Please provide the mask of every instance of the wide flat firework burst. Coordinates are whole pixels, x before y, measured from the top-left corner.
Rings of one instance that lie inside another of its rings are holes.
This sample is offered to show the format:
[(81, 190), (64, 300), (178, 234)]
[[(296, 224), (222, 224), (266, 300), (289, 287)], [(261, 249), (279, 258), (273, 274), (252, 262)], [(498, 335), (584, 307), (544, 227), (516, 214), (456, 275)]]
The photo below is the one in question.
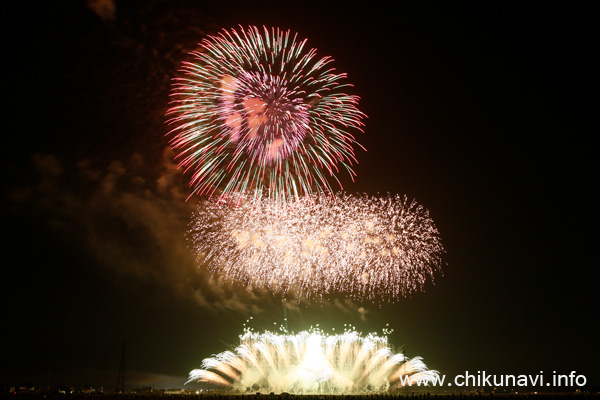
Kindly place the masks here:
[(249, 192), (266, 193), (268, 197), (284, 198), (316, 192), (331, 192), (329, 178), (339, 182), (337, 175), (341, 169), (354, 176), (351, 166), (356, 163), (354, 148), (357, 144), (352, 132), (361, 130), (364, 114), (357, 109), (359, 97), (344, 93), (346, 73), (335, 73), (331, 57), (318, 58), (315, 49), (306, 49), (306, 39), (298, 40), (297, 35), (277, 28), (259, 30), (256, 26), (237, 30), (231, 29), (203, 39), (199, 50), (191, 53), (195, 60), (182, 64), (183, 77), (176, 79), (172, 89), (172, 106), (167, 113), (171, 126), (171, 145), (177, 153), (180, 167), (191, 173), (191, 185), (194, 193), (214, 195)]
[(419, 289), (441, 268), (443, 249), (438, 230), (426, 209), (402, 196), (371, 197), (340, 194), (336, 196), (307, 196), (296, 200), (292, 199), (282, 204), (266, 198), (259, 199), (251, 195), (237, 196), (235, 208), (222, 201), (207, 201), (201, 204), (192, 221), (190, 233), (199, 262), (208, 266), (213, 273), (240, 284), (263, 288), (278, 294), (291, 294), (310, 300), (330, 293), (343, 292), (358, 299), (392, 301)]
[(411, 385), (425, 385), (436, 380), (439, 373), (433, 370), (428, 370), (420, 357), (409, 359), (401, 353), (395, 354), (390, 348), (386, 337), (371, 333), (364, 337), (356, 331), (348, 330), (341, 334), (330, 335), (318, 330), (314, 329), (295, 334), (255, 333), (249, 330), (240, 336), (240, 345), (233, 351), (226, 351), (203, 361), (201, 369), (195, 369), (189, 373), (189, 381), (205, 382), (225, 387), (233, 391), (241, 392), (258, 390), (263, 392), (342, 393), (362, 394), (388, 391)]

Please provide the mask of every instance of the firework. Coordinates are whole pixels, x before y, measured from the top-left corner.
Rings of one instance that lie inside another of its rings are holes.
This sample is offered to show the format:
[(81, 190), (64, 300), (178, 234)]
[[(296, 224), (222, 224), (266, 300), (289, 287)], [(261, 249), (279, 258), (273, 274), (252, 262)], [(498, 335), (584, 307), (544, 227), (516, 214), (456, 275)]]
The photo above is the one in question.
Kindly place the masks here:
[(377, 299), (391, 301), (422, 288), (441, 266), (444, 249), (437, 229), (427, 210), (417, 203), (399, 195), (376, 197), (340, 194), (336, 196), (308, 196), (281, 204), (264, 198), (259, 200), (251, 195), (237, 197), (237, 207), (230, 207), (226, 202), (208, 201), (202, 204), (193, 219), (190, 234), (199, 263), (207, 265), (210, 270), (230, 281), (266, 289), (275, 293), (292, 294), (309, 299), (333, 292), (344, 292), (358, 299)]
[(240, 337), (240, 345), (233, 351), (226, 351), (204, 360), (201, 369), (196, 369), (190, 372), (189, 381), (204, 382), (223, 386), (233, 391), (243, 392), (248, 391), (310, 393), (348, 393), (359, 394), (388, 391), (411, 385), (425, 385), (436, 380), (439, 375), (437, 371), (429, 370), (420, 357), (409, 359), (401, 353), (395, 354), (388, 345), (387, 337), (371, 333), (364, 337), (354, 330), (347, 330), (341, 334), (329, 335), (318, 329), (314, 329), (295, 334), (257, 333), (247, 330)]
[(361, 131), (364, 114), (357, 109), (359, 97), (344, 93), (344, 89), (352, 85), (345, 83), (346, 74), (336, 72), (331, 57), (318, 58), (315, 48), (306, 49), (306, 39), (300, 41), (297, 35), (277, 28), (259, 30), (256, 26), (237, 30), (231, 29), (203, 39), (199, 50), (191, 53), (194, 60), (183, 64), (183, 77), (176, 79), (172, 89), (172, 106), (167, 113), (172, 129), (171, 145), (176, 152), (180, 167), (191, 174), (192, 193), (221, 196), (233, 193), (255, 192), (266, 193), (268, 197), (283, 198), (316, 192), (332, 192), (328, 179), (338, 181), (337, 174), (344, 169), (353, 177), (352, 165), (356, 162), (354, 148), (357, 144), (352, 132)]

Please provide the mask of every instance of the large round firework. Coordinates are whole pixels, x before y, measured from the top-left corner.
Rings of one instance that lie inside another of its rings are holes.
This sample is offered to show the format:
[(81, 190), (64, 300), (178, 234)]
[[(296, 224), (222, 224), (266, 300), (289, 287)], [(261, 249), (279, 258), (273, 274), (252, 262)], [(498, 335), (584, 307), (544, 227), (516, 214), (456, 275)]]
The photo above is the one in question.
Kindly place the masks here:
[(424, 386), (438, 381), (439, 373), (434, 370), (429, 370), (420, 357), (409, 359), (402, 353), (394, 353), (390, 347), (386, 336), (379, 336), (373, 333), (363, 336), (354, 330), (347, 330), (341, 334), (328, 334), (316, 329), (295, 334), (257, 333), (247, 330), (240, 338), (240, 345), (232, 351), (225, 351), (202, 361), (202, 369), (195, 369), (189, 373), (189, 381), (203, 382), (224, 387), (233, 392), (283, 392), (321, 394), (336, 394), (347, 393), (356, 394), (379, 393), (396, 390), (406, 386)]
[(428, 211), (416, 202), (399, 195), (381, 197), (341, 195), (335, 196), (313, 195), (287, 201), (283, 204), (266, 199), (257, 199), (251, 195), (239, 196), (235, 201), (239, 204), (232, 208), (224, 201), (205, 201), (194, 216), (190, 233), (200, 263), (207, 265), (212, 272), (232, 282), (264, 288), (275, 293), (285, 294), (290, 293), (310, 300), (330, 293), (343, 292), (358, 299), (368, 299), (380, 301), (392, 301), (422, 288), (441, 267), (444, 250), (439, 233)]
[(354, 147), (358, 145), (353, 134), (361, 130), (364, 114), (357, 108), (359, 96), (345, 94), (344, 89), (352, 85), (345, 82), (347, 74), (335, 72), (331, 57), (319, 58), (315, 49), (306, 47), (307, 40), (298, 40), (297, 34), (275, 28), (262, 30), (252, 27), (226, 30), (202, 40), (199, 50), (191, 53), (193, 60), (182, 64), (183, 77), (175, 79), (172, 89), (172, 106), (167, 113), (171, 126), (171, 145), (176, 152), (180, 167), (192, 174), (190, 184), (194, 193), (220, 196), (251, 191), (282, 199), (317, 192), (331, 192), (330, 178), (340, 183), (337, 176), (340, 170), (345, 170), (353, 177), (352, 165), (356, 163)]

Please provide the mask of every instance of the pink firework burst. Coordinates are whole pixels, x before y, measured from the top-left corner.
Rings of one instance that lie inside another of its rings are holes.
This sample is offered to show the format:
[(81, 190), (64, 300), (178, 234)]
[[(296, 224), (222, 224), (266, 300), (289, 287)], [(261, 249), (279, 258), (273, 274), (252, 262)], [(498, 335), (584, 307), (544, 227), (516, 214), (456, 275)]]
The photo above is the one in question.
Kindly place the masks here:
[(359, 146), (353, 133), (362, 131), (364, 115), (358, 108), (359, 96), (345, 94), (344, 89), (352, 86), (346, 82), (346, 74), (336, 72), (331, 57), (318, 58), (316, 48), (306, 49), (306, 39), (300, 40), (288, 30), (249, 27), (245, 29), (222, 30), (219, 34), (202, 39), (199, 50), (191, 53), (193, 61), (183, 63), (182, 76), (173, 80), (171, 108), (167, 112), (172, 147), (176, 152), (179, 166), (191, 175), (190, 185), (194, 194), (220, 197), (249, 192), (280, 199), (320, 192), (332, 193), (331, 180), (342, 186), (337, 176), (342, 169), (354, 177), (352, 166), (356, 161), (354, 149)]

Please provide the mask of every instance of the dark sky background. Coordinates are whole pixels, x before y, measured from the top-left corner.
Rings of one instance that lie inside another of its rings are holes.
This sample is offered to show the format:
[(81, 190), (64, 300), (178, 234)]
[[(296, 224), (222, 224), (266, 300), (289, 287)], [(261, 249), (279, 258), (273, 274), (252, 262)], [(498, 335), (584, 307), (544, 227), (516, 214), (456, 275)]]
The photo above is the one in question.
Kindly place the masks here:
[[(301, 330), (317, 324), (329, 330), (350, 322), (363, 332), (380, 331), (388, 322), (394, 330), (389, 340), (412, 356), (421, 355), (428, 366), (450, 376), (467, 371), (505, 374), (576, 373), (599, 385), (597, 262), (595, 185), (597, 177), (592, 80), (591, 11), (579, 6), (520, 2), (422, 3), (418, 6), (400, 3), (392, 8), (379, 2), (357, 5), (320, 2), (148, 1), (66, 2), (22, 3), (4, 13), (10, 24), (5, 63), (10, 111), (6, 113), (3, 205), (4, 249), (2, 303), (3, 348), (0, 383), (83, 384), (115, 388), (123, 344), (126, 340), (126, 386), (182, 387), (190, 370), (199, 367), (202, 360), (236, 342), (248, 317), (258, 331), (282, 323), (285, 309), (291, 330)], [(337, 70), (347, 72), (367, 116), (365, 133), (358, 138), (368, 151), (358, 151), (357, 181), (344, 180), (347, 192), (406, 194), (426, 207), (437, 224), (447, 251), (444, 270), (424, 291), (390, 305), (351, 301), (341, 294), (312, 305), (284, 303), (275, 296), (224, 285), (196, 268), (185, 235), (195, 200), (186, 202), (188, 183), (172, 162), (163, 116), (167, 108), (170, 81), (184, 58), (206, 34), (241, 24), (276, 26), (298, 32), (321, 56), (333, 55)]]

